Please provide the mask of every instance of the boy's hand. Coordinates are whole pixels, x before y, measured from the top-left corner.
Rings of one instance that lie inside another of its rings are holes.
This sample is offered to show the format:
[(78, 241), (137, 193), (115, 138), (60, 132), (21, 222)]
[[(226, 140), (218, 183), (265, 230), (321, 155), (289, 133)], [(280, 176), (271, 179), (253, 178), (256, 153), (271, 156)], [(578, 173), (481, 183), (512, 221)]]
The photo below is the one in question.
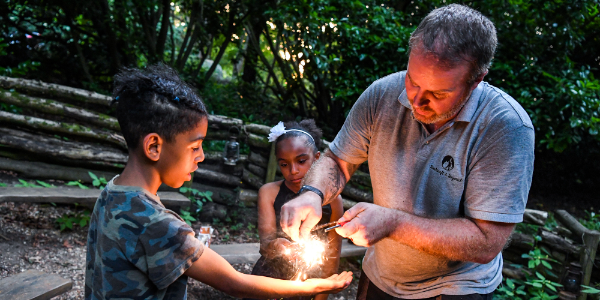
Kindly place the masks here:
[(335, 274), (327, 278), (323, 279), (309, 279), (304, 282), (311, 283), (316, 285), (315, 292), (318, 293), (323, 293), (332, 294), (337, 293), (347, 288), (351, 284), (353, 273), (351, 272), (345, 271), (339, 274)]

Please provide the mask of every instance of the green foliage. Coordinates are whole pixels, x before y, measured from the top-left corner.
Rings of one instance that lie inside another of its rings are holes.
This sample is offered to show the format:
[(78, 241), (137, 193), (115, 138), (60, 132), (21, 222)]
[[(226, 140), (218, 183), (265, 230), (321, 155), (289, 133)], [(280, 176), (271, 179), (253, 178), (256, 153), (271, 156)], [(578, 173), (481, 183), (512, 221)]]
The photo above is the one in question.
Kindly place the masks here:
[[(4, 76), (17, 77), (22, 77), (27, 74), (35, 70), (40, 66), (40, 62), (30, 61), (32, 60), (27, 60), (18, 63), (15, 67), (5, 66), (7, 67), (0, 66), (0, 75)], [(7, 49), (9, 45), (5, 42), (3, 38), (0, 38), (0, 56), (7, 56)]]
[(54, 188), (57, 186), (52, 185), (40, 180), (36, 180), (37, 183), (41, 186), (45, 188)]
[(37, 184), (33, 182), (29, 182), (22, 179), (18, 179), (20, 183), (20, 184), (13, 185), (16, 187), (34, 188), (42, 188), (42, 186), (38, 185)]
[(598, 289), (598, 285), (595, 287), (588, 286), (584, 285), (580, 285), (584, 288), (580, 291), (583, 293), (592, 294), (600, 294), (600, 289)]
[(580, 223), (585, 227), (589, 229), (594, 230), (600, 231), (600, 215), (597, 214), (592, 211), (592, 212), (585, 210), (586, 218), (580, 219), (579, 220)]
[(104, 177), (98, 177), (93, 173), (89, 171), (88, 172), (89, 175), (92, 179), (92, 185), (102, 190), (103, 189), (104, 189), (108, 182), (107, 181)]
[(81, 181), (70, 181), (66, 183), (66, 185), (71, 186), (76, 186), (80, 188), (81, 189), (88, 189), (90, 188), (81, 183)]
[(189, 225), (191, 226), (192, 224), (190, 223), (196, 221), (196, 218), (193, 217), (188, 209), (181, 209), (179, 216)]
[(75, 213), (69, 213), (62, 216), (55, 221), (60, 227), (60, 231), (65, 231), (63, 230), (67, 229), (73, 230), (73, 226), (79, 226), (82, 228), (89, 224), (90, 218), (90, 210), (86, 209)]
[(0, 181), (0, 187), (6, 187), (7, 185), (8, 184), (2, 183)]
[(205, 191), (203, 192), (193, 188), (186, 187), (182, 187), (179, 189), (180, 193), (185, 194), (189, 193), (188, 197), (192, 203), (192, 207), (196, 207), (194, 211), (184, 210), (180, 211), (182, 212), (181, 216), (188, 224), (192, 224), (188, 221), (196, 221), (196, 219), (199, 215), (203, 207), (204, 203), (208, 202), (213, 202), (212, 196), (214, 192), (210, 191)]

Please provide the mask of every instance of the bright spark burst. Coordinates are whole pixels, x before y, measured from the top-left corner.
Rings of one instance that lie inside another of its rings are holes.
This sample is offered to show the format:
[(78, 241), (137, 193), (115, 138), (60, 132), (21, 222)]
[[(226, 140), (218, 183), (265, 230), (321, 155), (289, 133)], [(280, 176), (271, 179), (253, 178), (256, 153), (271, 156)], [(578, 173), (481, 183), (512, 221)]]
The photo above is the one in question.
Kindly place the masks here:
[[(294, 267), (296, 270), (296, 274), (292, 277), (294, 281), (303, 281), (307, 279), (307, 271), (315, 267), (323, 265), (325, 258), (326, 243), (322, 242), (315, 235), (309, 239), (300, 241), (293, 244), (294, 250), (297, 251), (296, 259), (293, 260)], [(286, 254), (290, 254), (292, 250), (288, 248), (285, 251)]]

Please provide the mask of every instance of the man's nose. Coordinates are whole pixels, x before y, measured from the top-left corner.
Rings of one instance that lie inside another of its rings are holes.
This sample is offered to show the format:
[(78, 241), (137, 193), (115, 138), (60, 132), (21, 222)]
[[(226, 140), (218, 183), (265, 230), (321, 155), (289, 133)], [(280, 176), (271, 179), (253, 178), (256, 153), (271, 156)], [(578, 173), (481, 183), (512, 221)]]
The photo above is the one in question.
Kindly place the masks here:
[(413, 106), (420, 107), (426, 106), (430, 101), (426, 98), (424, 93), (420, 90), (419, 91), (416, 95), (415, 95), (413, 103)]

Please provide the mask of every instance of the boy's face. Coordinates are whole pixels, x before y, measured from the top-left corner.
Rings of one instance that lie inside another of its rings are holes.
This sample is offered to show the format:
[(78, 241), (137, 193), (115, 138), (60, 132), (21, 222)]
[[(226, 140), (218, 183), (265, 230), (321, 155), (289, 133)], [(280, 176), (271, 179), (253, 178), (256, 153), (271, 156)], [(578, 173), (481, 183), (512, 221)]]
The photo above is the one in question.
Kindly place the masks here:
[(156, 167), (159, 173), (161, 181), (171, 187), (178, 188), (182, 186), (185, 181), (191, 180), (191, 173), (198, 168), (197, 164), (205, 159), (202, 147), (202, 143), (206, 135), (208, 124), (206, 117), (193, 128), (186, 132), (176, 135), (174, 141), (170, 142), (164, 142), (161, 151), (160, 158), (157, 162)]

